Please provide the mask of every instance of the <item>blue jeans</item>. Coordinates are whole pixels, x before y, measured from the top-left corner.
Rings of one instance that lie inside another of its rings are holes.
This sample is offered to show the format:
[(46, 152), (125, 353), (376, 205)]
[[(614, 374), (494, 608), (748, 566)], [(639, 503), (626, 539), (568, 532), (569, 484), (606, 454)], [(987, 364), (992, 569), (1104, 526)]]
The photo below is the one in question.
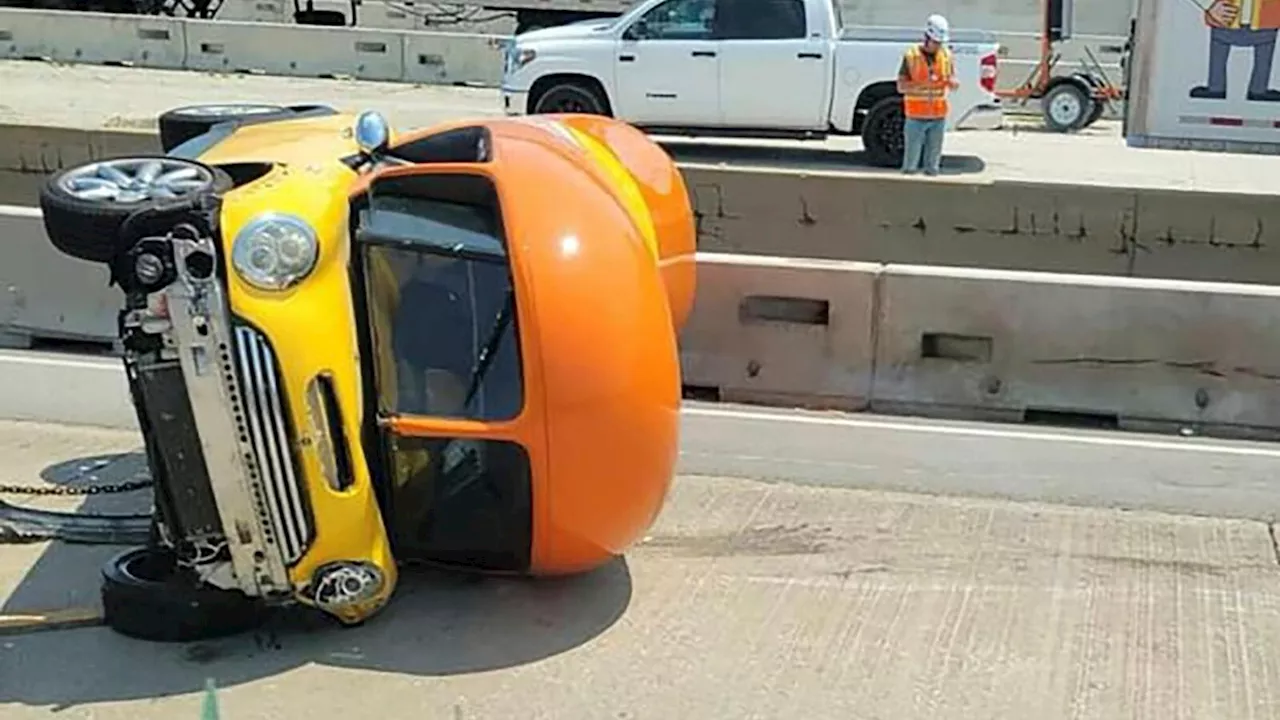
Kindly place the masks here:
[(904, 154), (902, 171), (906, 173), (915, 173), (923, 169), (926, 174), (935, 175), (939, 174), (946, 120), (942, 118), (936, 119), (922, 119), (906, 118), (904, 125)]

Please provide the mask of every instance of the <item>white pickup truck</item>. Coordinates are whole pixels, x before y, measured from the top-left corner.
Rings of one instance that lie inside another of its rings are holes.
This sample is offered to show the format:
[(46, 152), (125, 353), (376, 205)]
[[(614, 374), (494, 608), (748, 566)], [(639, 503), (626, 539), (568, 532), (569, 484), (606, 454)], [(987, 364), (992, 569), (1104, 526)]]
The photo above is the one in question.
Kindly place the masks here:
[[(506, 114), (581, 112), (612, 115), (655, 134), (821, 139), (831, 135), (861, 135), (871, 163), (890, 167), (901, 162), (903, 113), (895, 82), (904, 50), (922, 37), (922, 28), (844, 28), (838, 6), (830, 0), (645, 0), (618, 18), (591, 20), (518, 34), (506, 49), (502, 88)], [(950, 128), (994, 128), (1002, 122), (1002, 106), (995, 92), (998, 44), (993, 34), (979, 31), (954, 31), (950, 40), (960, 87), (951, 94)]]

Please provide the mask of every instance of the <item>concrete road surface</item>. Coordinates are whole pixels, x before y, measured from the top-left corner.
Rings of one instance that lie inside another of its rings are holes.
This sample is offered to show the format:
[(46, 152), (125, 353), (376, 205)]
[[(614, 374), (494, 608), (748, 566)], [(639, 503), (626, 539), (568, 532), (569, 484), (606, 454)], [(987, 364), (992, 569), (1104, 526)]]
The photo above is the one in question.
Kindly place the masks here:
[[(219, 682), (223, 718), (460, 718), (748, 718), (845, 719), (1270, 718), (1280, 716), (1280, 570), (1267, 523), (887, 493), (812, 483), (681, 476), (652, 535), (615, 564), (586, 577), (554, 582), (479, 580), (410, 571), (392, 607), (361, 629), (341, 631), (295, 620), (253, 635), (217, 642), (172, 646), (130, 641), (101, 628), (0, 636), (0, 717), (10, 720), (47, 717), (134, 720), (197, 718), (205, 677)], [(97, 457), (134, 450), (139, 440), (128, 431), (0, 422), (0, 483), (115, 481), (137, 472), (136, 458)], [(0, 547), (0, 590), (7, 613), (94, 602), (94, 566), (109, 548), (31, 545)], [(1114, 464), (1118, 480), (1129, 463), (1179, 463), (1175, 473), (1191, 477), (1215, 472), (1227, 455), (1174, 451), (1147, 439)], [(989, 436), (984, 447), (949, 458), (957, 472), (1062, 461), (1060, 456), (1014, 453)], [(882, 429), (862, 444), (896, 445), (928, 458), (938, 437)], [(1062, 449), (1098, 463), (1078, 470), (1102, 475), (1115, 446), (1067, 440)], [(903, 473), (910, 460), (904, 453), (899, 465), (880, 464), (878, 474)], [(760, 447), (772, 453), (784, 436)]]

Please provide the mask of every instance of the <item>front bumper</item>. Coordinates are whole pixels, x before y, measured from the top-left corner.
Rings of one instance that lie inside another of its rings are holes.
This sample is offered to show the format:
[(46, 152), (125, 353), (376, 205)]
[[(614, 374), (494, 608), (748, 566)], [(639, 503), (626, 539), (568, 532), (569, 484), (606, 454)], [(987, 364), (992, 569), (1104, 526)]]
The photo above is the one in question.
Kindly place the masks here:
[[(231, 270), (225, 279), (212, 271), (223, 251), (212, 238), (169, 237), (176, 279), (158, 293), (163, 351), (125, 360), (137, 370), (135, 396), (144, 427), (186, 424), (185, 431), (148, 433), (148, 452), (157, 471), (157, 496), (168, 500), (168, 520), (177, 525), (179, 537), (167, 537), (205, 582), (276, 602), (298, 601), (320, 607), (346, 622), (362, 621), (383, 606), (395, 586), (396, 569), (361, 450), (356, 389), (360, 380), (353, 338), (328, 342), (314, 334), (317, 317), (326, 317), (341, 330), (341, 314), (326, 312), (325, 303), (347, 303), (350, 315), (349, 293), (325, 288), (336, 282), (346, 289), (341, 270), (317, 280), (319, 289), (286, 303), (271, 297), (244, 298)], [(177, 472), (184, 462), (197, 472)], [(163, 369), (165, 383), (151, 381)]]

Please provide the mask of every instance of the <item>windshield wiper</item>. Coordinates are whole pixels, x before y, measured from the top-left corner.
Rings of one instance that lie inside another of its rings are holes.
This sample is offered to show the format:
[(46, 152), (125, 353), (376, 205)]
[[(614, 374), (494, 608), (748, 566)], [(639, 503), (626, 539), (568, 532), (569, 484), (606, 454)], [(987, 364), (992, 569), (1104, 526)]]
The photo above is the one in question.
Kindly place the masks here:
[(472, 370), (466, 395), (462, 407), (469, 407), (484, 378), (492, 364), (494, 355), (514, 315), (514, 306), (515, 292), (513, 284), (506, 291), (503, 306), (497, 315), (494, 323), (481, 349), (475, 365)]

